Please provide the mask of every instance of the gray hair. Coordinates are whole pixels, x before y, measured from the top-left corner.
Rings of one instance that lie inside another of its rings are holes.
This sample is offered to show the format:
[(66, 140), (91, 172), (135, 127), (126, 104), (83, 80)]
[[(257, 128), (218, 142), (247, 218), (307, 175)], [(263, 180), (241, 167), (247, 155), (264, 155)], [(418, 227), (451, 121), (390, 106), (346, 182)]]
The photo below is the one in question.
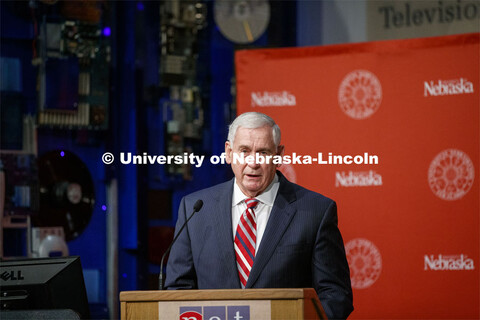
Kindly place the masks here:
[(272, 132), (274, 143), (277, 147), (280, 143), (281, 137), (281, 131), (279, 126), (275, 122), (272, 118), (262, 113), (256, 112), (247, 112), (240, 115), (233, 121), (229, 127), (228, 140), (231, 144), (233, 146), (235, 135), (238, 128), (241, 127), (251, 129), (255, 129), (263, 127), (268, 126), (272, 127)]

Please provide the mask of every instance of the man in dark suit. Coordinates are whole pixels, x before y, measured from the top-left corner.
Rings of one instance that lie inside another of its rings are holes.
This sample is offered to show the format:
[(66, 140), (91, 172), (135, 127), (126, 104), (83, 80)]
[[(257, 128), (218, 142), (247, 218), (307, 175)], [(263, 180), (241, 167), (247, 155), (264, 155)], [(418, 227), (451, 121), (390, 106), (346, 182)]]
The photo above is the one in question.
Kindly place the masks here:
[[(191, 194), (183, 198), (180, 205), (176, 232), (190, 214), (197, 199), (203, 200), (203, 208), (191, 219), (173, 247), (168, 261), (165, 287), (169, 289), (272, 288), (295, 288), (314, 287), (329, 319), (345, 319), (353, 310), (350, 279), (343, 241), (337, 225), (337, 211), (335, 201), (290, 182), (277, 170), (278, 164), (274, 164), (272, 156), (283, 156), (284, 148), (280, 143), (280, 129), (271, 118), (261, 113), (249, 112), (241, 115), (230, 125), (228, 140), (225, 145), (226, 160), (231, 166), (236, 178), (232, 180)], [(239, 161), (255, 155), (262, 156), (264, 161)]]

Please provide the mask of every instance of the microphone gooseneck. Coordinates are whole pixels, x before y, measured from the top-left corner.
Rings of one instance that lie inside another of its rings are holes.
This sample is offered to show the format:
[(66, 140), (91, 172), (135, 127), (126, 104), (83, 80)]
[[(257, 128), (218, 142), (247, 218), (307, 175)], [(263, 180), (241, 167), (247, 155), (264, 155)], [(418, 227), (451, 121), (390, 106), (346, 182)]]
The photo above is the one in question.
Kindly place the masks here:
[(159, 290), (163, 290), (163, 269), (164, 259), (183, 230), (187, 224), (188, 222), (193, 216), (196, 212), (200, 211), (203, 206), (203, 201), (199, 198), (195, 203), (193, 207), (193, 211), (192, 213), (184, 223), (175, 236), (170, 245), (162, 256), (161, 260), (159, 278)]

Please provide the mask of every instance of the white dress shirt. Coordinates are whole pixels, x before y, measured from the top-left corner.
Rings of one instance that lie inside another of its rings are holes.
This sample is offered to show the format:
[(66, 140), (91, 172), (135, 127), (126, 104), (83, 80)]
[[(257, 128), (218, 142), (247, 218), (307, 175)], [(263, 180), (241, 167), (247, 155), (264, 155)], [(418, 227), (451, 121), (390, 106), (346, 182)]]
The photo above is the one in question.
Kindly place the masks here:
[[(255, 250), (257, 251), (261, 242), (273, 205), (275, 199), (278, 192), (279, 186), (278, 176), (275, 174), (274, 179), (264, 192), (256, 197), (254, 197), (260, 201), (254, 210), (256, 219), (256, 224), (257, 228), (256, 233), (256, 246)], [(235, 179), (232, 200), (232, 219), (233, 239), (235, 239), (236, 230), (241, 216), (247, 208), (245, 201), (248, 197), (242, 192)]]

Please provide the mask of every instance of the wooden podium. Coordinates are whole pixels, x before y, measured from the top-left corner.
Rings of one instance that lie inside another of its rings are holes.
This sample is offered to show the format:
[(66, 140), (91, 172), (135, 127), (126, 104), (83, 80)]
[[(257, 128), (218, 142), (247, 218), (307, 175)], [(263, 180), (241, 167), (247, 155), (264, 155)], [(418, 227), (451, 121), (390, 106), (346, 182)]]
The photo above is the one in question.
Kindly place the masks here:
[(306, 289), (253, 289), (211, 290), (177, 290), (155, 291), (126, 291), (120, 293), (121, 313), (121, 320), (147, 319), (190, 320), (202, 319), (207, 320), (231, 320), (240, 319), (244, 320), (265, 319), (327, 319), (314, 288)]

